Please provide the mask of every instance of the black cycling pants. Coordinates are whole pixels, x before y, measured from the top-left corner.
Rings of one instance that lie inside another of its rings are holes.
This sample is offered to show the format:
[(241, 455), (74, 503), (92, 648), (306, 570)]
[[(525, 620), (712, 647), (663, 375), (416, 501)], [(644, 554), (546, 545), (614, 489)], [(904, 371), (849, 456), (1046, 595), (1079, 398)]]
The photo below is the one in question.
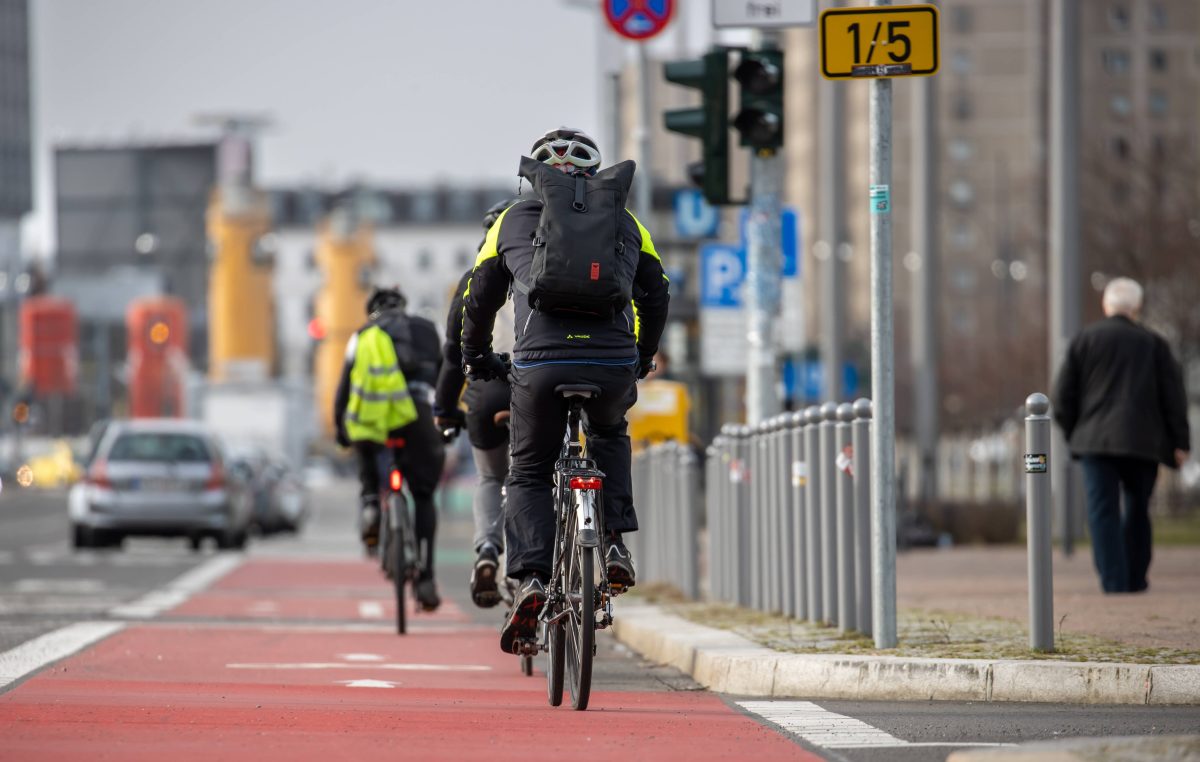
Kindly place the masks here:
[(517, 579), (534, 572), (549, 575), (552, 566), (555, 529), (552, 475), (562, 447), (568, 411), (567, 402), (553, 393), (556, 385), (585, 383), (601, 387), (601, 395), (584, 403), (584, 426), (589, 454), (604, 474), (604, 528), (620, 533), (636, 531), (638, 525), (631, 492), (631, 450), (625, 414), (636, 400), (635, 366), (579, 365), (548, 365), (512, 370), (512, 416), (510, 421), (511, 463), (507, 481), (506, 534), (508, 575)]
[(505, 379), (496, 379), (488, 381), (470, 380), (462, 397), (467, 410), (466, 415), (466, 426), (469, 440), (473, 448), (484, 450), (491, 450), (507, 444), (509, 440), (509, 433), (507, 427), (497, 426), (494, 419), (496, 414), (510, 409), (511, 397), (509, 385)]
[[(437, 514), (434, 496), (440, 480), (445, 460), (444, 444), (434, 424), (431, 408), (427, 403), (418, 401), (416, 405), (418, 416), (416, 421), (392, 433), (391, 439), (404, 439), (404, 446), (392, 449), (392, 461), (399, 468), (414, 502), (415, 513), (414, 528), (424, 564), (423, 576), (433, 576), (434, 544), (437, 525)], [(362, 501), (378, 501), (382, 483), (380, 477), (380, 457), (386, 447), (372, 442), (355, 442), (354, 448), (358, 457)]]

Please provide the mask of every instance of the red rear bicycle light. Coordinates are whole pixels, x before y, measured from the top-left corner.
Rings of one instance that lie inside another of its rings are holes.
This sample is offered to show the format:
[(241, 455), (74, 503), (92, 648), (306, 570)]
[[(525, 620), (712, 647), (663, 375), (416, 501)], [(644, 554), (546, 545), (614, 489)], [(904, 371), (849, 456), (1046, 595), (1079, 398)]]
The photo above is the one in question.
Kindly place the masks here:
[(602, 481), (601, 477), (572, 477), (569, 483), (571, 489), (576, 490), (597, 490), (601, 489)]
[(392, 469), (390, 473), (390, 479), (389, 481), (390, 487), (393, 492), (398, 492), (402, 489), (403, 481), (401, 472), (397, 469)]

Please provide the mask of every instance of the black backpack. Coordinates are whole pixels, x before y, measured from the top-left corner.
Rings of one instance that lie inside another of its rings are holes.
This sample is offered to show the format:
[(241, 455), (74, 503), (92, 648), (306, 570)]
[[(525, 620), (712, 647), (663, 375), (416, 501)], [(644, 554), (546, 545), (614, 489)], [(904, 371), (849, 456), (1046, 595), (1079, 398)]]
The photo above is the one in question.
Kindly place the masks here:
[(522, 157), (519, 175), (530, 182), (538, 199), (542, 202), (542, 212), (533, 242), (534, 251), (528, 284), (514, 280), (514, 288), (526, 297), (531, 308), (547, 313), (610, 319), (625, 309), (631, 299), (636, 259), (625, 256), (622, 229), (626, 201), (636, 167), (632, 160), (623, 161), (591, 176), (581, 173), (570, 175), (528, 157)]

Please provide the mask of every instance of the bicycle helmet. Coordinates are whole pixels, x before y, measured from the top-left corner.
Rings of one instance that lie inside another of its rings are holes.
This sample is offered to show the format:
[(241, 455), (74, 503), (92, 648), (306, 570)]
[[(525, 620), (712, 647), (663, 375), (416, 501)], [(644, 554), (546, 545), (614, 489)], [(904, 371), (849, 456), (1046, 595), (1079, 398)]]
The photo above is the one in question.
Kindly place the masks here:
[(388, 309), (403, 308), (407, 303), (405, 298), (398, 288), (394, 287), (375, 288), (368, 299), (366, 305), (366, 310), (368, 317)]
[(533, 144), (529, 155), (536, 160), (555, 166), (567, 164), (593, 174), (601, 162), (601, 154), (595, 141), (581, 130), (565, 127), (561, 127), (546, 133)]

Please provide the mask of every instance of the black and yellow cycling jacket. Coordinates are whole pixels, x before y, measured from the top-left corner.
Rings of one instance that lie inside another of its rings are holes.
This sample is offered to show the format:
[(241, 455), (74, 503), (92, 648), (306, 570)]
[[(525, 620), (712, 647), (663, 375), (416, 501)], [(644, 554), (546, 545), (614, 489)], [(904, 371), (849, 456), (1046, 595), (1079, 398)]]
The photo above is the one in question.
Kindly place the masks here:
[[(634, 261), (633, 303), (611, 320), (553, 315), (533, 310), (519, 293), (515, 295), (516, 332), (512, 364), (518, 367), (565, 363), (583, 363), (613, 365), (634, 364), (655, 354), (666, 322), (669, 302), (668, 280), (647, 229), (628, 211), (622, 219), (621, 234), (625, 239), (624, 253)], [(462, 345), (465, 358), (479, 357), (490, 351), (494, 316), (508, 297), (514, 277), (528, 284), (533, 257), (533, 235), (538, 226), (542, 207), (540, 201), (530, 199), (516, 202), (502, 213), (485, 237), (464, 295)]]

